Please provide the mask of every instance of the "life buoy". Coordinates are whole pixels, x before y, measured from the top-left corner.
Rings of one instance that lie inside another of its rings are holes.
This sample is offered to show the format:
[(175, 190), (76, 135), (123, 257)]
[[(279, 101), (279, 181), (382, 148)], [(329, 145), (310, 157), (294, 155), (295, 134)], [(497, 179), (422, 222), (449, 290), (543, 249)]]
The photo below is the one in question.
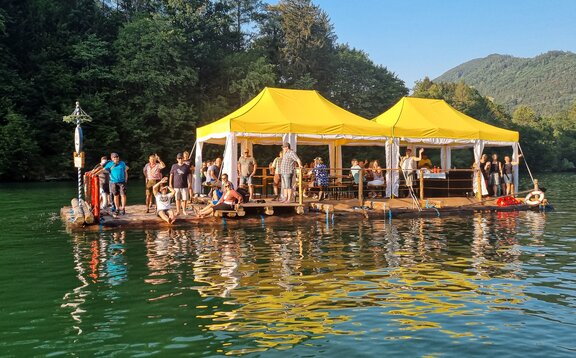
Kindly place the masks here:
[(526, 205), (533, 206), (540, 205), (543, 201), (545, 197), (544, 193), (542, 191), (538, 190), (534, 190), (527, 195), (524, 201)]

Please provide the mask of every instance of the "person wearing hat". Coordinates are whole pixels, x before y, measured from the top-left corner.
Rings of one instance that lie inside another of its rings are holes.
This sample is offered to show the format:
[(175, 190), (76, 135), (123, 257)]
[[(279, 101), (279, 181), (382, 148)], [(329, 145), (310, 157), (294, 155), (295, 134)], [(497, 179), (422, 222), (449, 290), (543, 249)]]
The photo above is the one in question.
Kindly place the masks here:
[(152, 187), (156, 203), (156, 208), (157, 216), (171, 225), (175, 220), (175, 216), (173, 211), (171, 207), (171, 201), (175, 194), (175, 190), (166, 185), (168, 181), (168, 177), (164, 177)]
[(324, 199), (324, 194), (329, 183), (329, 175), (327, 167), (323, 162), (322, 157), (316, 157), (314, 160), (314, 166), (310, 172), (314, 177), (314, 183), (313, 181), (314, 186), (319, 188), (318, 198), (320, 201)]
[(302, 169), (302, 164), (300, 159), (293, 150), (291, 150), (289, 142), (285, 142), (282, 147), (283, 151), (283, 155), (282, 160), (280, 164), (279, 170), (280, 174), (284, 196), (284, 198), (279, 202), (288, 203), (292, 201), (292, 178), (294, 173), (294, 169), (297, 163), (298, 168)]
[(176, 204), (176, 215), (179, 215), (181, 210), (182, 210), (183, 215), (187, 215), (186, 208), (189, 197), (188, 197), (192, 182), (191, 177), (191, 171), (190, 166), (184, 163), (182, 153), (178, 153), (176, 157), (177, 163), (171, 166), (169, 181), (169, 187), (175, 190)]
[(110, 174), (110, 192), (113, 196), (116, 210), (112, 213), (115, 218), (119, 214), (124, 215), (127, 200), (126, 193), (126, 189), (128, 178), (128, 171), (129, 167), (122, 161), (120, 159), (118, 153), (111, 153), (111, 159), (113, 160), (107, 162), (104, 167)]
[(250, 155), (250, 151), (246, 148), (243, 152), (242, 156), (238, 159), (237, 164), (237, 168), (239, 176), (239, 187), (244, 187), (244, 185), (248, 185), (249, 197), (249, 201), (251, 201), (253, 197), (254, 187), (252, 181), (253, 177), (256, 173), (257, 167), (257, 163), (254, 157)]

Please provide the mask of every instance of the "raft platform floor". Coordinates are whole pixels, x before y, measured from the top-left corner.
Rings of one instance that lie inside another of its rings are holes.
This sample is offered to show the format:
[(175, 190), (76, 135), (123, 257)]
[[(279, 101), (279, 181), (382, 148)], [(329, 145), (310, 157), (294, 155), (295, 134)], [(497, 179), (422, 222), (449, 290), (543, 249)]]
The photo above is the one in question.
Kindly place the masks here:
[[(292, 222), (324, 220), (325, 214), (329, 213), (342, 217), (348, 217), (358, 219), (373, 219), (430, 216), (463, 215), (479, 212), (538, 210), (538, 207), (531, 207), (525, 204), (501, 207), (496, 205), (497, 198), (479, 200), (475, 198), (458, 197), (428, 198), (428, 208), (425, 207), (426, 200), (422, 201), (420, 211), (415, 205), (411, 198), (375, 199), (367, 199), (360, 208), (358, 199), (334, 200), (319, 200), (306, 197), (303, 204), (293, 203), (284, 203), (268, 200), (263, 203), (252, 202), (239, 205), (238, 211), (224, 213), (223, 217), (210, 217), (197, 219), (192, 209), (187, 210), (188, 215), (178, 215), (175, 222), (171, 225), (159, 218), (154, 211), (147, 213), (145, 205), (131, 205), (126, 208), (126, 214), (115, 218), (105, 211), (101, 217), (100, 222), (92, 225), (81, 225), (74, 222), (74, 214), (70, 206), (66, 206), (61, 209), (61, 217), (69, 230), (74, 231), (113, 229), (134, 229), (197, 226), (211, 224), (219, 225), (228, 217), (227, 224), (251, 223), (257, 223), (263, 220), (274, 222)], [(201, 208), (201, 204), (195, 202), (194, 206)]]

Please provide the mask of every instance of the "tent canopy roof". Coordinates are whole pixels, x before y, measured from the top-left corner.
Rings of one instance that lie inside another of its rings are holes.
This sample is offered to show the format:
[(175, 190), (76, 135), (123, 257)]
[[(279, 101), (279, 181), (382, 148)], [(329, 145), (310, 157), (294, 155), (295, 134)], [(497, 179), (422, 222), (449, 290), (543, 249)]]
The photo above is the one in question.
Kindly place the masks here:
[(482, 140), (498, 142), (516, 142), (520, 139), (518, 132), (504, 129), (484, 123), (456, 110), (443, 100), (408, 97), (404, 97), (400, 101), (387, 111), (373, 119), (377, 123), (381, 124), (391, 131), (394, 137), (405, 138), (443, 138), (459, 140)]
[(257, 135), (293, 133), (303, 137), (307, 135), (324, 136), (330, 136), (334, 138), (356, 137), (369, 138), (377, 137), (381, 138), (386, 137), (387, 129), (371, 121), (351, 113), (327, 100), (316, 91), (272, 88), (267, 87), (246, 104), (228, 115), (214, 122), (197, 129), (197, 138), (201, 139), (222, 138), (223, 134), (231, 132), (241, 133), (246, 136), (253, 134)]

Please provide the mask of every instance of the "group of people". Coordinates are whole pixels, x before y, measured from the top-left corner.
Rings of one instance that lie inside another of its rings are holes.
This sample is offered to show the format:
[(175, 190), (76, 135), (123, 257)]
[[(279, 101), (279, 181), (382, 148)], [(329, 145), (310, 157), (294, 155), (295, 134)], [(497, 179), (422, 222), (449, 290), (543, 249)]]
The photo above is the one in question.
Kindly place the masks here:
[[(519, 165), (519, 159), (523, 154), (518, 155), (518, 161), (512, 161), (510, 156), (506, 155), (503, 163), (498, 159), (498, 155), (494, 152), (490, 160), (487, 154), (482, 154), (480, 161), (480, 169), (484, 181), (485, 181), (489, 194), (494, 196), (507, 195), (512, 195), (514, 192), (514, 166)], [(473, 166), (476, 167), (476, 162)]]

